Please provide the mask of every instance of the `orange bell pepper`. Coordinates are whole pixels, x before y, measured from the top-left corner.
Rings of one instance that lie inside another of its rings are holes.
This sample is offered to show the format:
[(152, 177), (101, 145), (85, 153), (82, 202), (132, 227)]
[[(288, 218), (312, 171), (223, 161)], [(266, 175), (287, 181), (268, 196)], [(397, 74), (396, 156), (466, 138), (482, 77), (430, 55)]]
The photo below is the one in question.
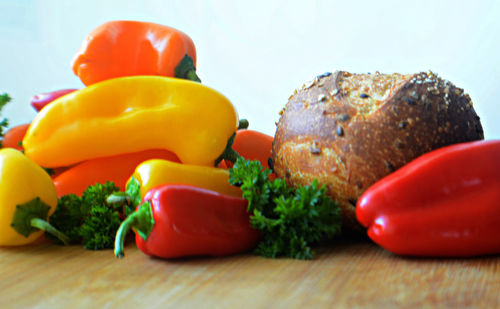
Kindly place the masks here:
[[(273, 140), (273, 137), (258, 131), (245, 129), (239, 129), (236, 133), (232, 146), (232, 149), (245, 159), (254, 160), (258, 160), (264, 168), (268, 168), (272, 170), (272, 166), (269, 165)], [(225, 169), (233, 167), (233, 162), (227, 159), (221, 161), (218, 165), (219, 168)], [(269, 175), (269, 179), (275, 179), (275, 174), (273, 173)]]
[(2, 144), (2, 148), (13, 148), (19, 150), (23, 150), (21, 143), (27, 131), (30, 124), (28, 122), (27, 124), (23, 124), (15, 126), (11, 128), (7, 131), (3, 137)]
[(193, 41), (184, 33), (173, 28), (154, 23), (134, 21), (111, 21), (100, 26), (91, 32), (84, 41), (74, 57), (72, 63), (73, 71), (86, 86), (108, 79), (118, 77), (140, 75), (156, 75), (185, 78), (196, 81), (200, 81), (195, 72), (196, 52)]
[[(13, 148), (21, 151), (24, 150), (22, 146), (22, 141), (31, 123), (26, 123), (28, 124), (23, 124), (13, 127), (7, 131), (3, 137), (2, 144), (2, 148)], [(51, 168), (50, 176), (53, 178), (57, 177), (57, 176), (71, 167), (65, 167), (59, 167)]]
[(107, 181), (111, 181), (124, 192), (126, 183), (135, 170), (138, 165), (147, 160), (152, 159), (163, 159), (176, 162), (180, 162), (177, 156), (170, 151), (157, 149), (143, 151), (99, 158), (89, 160), (76, 165), (62, 173), (53, 180), (59, 197), (72, 193), (81, 196), (87, 187), (96, 183), (104, 183)]
[[(271, 155), (271, 151), (272, 147), (273, 137), (258, 131), (252, 130), (244, 129), (242, 130), (238, 130), (232, 147), (237, 152), (246, 159), (252, 160), (256, 160), (260, 161), (263, 167), (269, 168), (269, 159)], [(232, 166), (232, 164), (226, 160), (226, 164), (229, 166)]]

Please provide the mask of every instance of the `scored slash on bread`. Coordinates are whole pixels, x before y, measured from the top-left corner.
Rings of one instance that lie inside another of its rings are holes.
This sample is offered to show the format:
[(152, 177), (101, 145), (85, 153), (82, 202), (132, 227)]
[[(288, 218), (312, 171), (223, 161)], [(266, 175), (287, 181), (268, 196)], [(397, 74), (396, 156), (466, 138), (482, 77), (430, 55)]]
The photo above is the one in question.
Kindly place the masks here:
[(357, 200), (364, 191), (378, 180), (424, 153), (450, 144), (483, 139), (483, 130), (479, 119), (474, 110), (470, 97), (450, 82), (429, 71), (416, 74), (355, 74), (340, 71), (333, 73), (324, 73), (294, 92), (280, 115), (272, 150), (273, 169), (276, 175), (285, 178), (290, 185), (308, 185), (315, 179), (326, 185), (330, 196), (340, 204), (345, 231), (361, 231), (362, 227), (355, 219), (355, 207)]

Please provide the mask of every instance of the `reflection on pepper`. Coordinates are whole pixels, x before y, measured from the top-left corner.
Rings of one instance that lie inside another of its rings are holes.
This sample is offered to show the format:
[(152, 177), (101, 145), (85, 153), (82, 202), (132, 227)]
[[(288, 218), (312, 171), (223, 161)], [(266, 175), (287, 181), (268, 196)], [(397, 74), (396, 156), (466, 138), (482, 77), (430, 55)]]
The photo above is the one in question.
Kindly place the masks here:
[(500, 253), (500, 168), (500, 140), (491, 140), (458, 144), (442, 148), (423, 155), (376, 183), (365, 192), (358, 202), (356, 212), (358, 220), (367, 228), (369, 237), (379, 245), (396, 254), (419, 256), (441, 256), (458, 257)]

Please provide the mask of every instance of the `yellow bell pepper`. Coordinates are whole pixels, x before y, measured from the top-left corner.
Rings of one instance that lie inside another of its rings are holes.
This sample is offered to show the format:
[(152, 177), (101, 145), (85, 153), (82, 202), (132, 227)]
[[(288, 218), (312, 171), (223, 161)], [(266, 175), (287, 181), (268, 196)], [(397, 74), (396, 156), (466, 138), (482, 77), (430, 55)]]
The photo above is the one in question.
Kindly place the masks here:
[(17, 150), (9, 148), (0, 149), (0, 246), (12, 246), (23, 245), (31, 243), (41, 236), (45, 230), (52, 233), (64, 242), (67, 242), (67, 237), (56, 230), (46, 222), (48, 216), (54, 212), (56, 208), (58, 200), (55, 187), (49, 175), (40, 167)]
[(231, 196), (241, 197), (242, 194), (239, 188), (229, 184), (229, 175), (228, 170), (212, 167), (189, 165), (158, 159), (148, 160), (138, 165), (128, 182), (126, 186), (126, 192), (132, 201), (132, 208), (128, 211), (134, 211), (136, 207), (148, 191), (157, 186), (170, 183), (175, 184), (185, 184), (200, 187)]
[(150, 149), (165, 149), (175, 153), (183, 163), (197, 165), (214, 166), (214, 162), (224, 151), (228, 141), (236, 129), (238, 120), (237, 113), (229, 100), (218, 92), (199, 83), (181, 79), (157, 76), (132, 76), (112, 79), (97, 83), (59, 98), (49, 104), (36, 116), (28, 130), (23, 142), (26, 155), (38, 164), (45, 167), (65, 166), (89, 159), (139, 151)]

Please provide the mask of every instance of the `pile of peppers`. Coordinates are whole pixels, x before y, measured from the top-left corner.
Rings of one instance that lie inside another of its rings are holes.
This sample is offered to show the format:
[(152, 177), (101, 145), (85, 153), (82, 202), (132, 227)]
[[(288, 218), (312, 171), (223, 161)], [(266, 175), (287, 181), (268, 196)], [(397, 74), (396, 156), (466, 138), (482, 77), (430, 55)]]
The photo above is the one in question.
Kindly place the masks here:
[[(248, 201), (242, 198), (240, 189), (229, 184), (227, 168), (232, 166), (236, 153), (248, 159), (258, 160), (267, 168), (273, 137), (245, 128), (231, 102), (219, 92), (202, 84), (196, 73), (196, 51), (193, 41), (179, 30), (158, 24), (133, 21), (111, 21), (100, 26), (90, 33), (74, 56), (72, 64), (73, 71), (85, 86), (81, 89), (63, 89), (33, 96), (31, 104), (38, 113), (32, 122), (11, 128), (3, 137), (0, 153), (0, 224), (6, 229), (0, 236), (0, 246), (12, 246), (33, 243), (46, 231), (66, 244), (69, 238), (47, 223), (57, 204), (57, 198), (69, 194), (81, 195), (88, 186), (112, 180), (121, 191), (108, 196), (108, 204), (123, 207), (126, 216), (117, 232), (115, 243), (115, 256), (123, 257), (127, 232), (134, 230), (138, 248), (148, 255), (165, 258), (199, 255), (221, 256), (247, 251), (256, 246), (263, 235), (251, 228), (247, 211)], [(500, 254), (500, 140), (491, 140), (452, 145), (425, 154), (384, 178), (368, 189), (359, 200), (356, 209), (357, 220), (367, 228), (368, 236), (383, 248), (400, 255), (456, 257)], [(51, 178), (43, 168), (52, 170)]]
[[(126, 233), (132, 228), (136, 232), (137, 244), (141, 250), (150, 255), (166, 258), (194, 255), (227, 255), (252, 249), (260, 239), (260, 233), (250, 227), (247, 201), (241, 197), (240, 189), (229, 184), (227, 167), (231, 164), (229, 158), (236, 153), (250, 159), (259, 159), (266, 167), (273, 137), (246, 128), (239, 120), (233, 104), (221, 93), (202, 84), (196, 73), (196, 51), (192, 40), (179, 30), (158, 24), (133, 21), (112, 21), (99, 26), (88, 35), (72, 60), (72, 69), (86, 87), (79, 89), (65, 89), (38, 94), (32, 97), (31, 104), (38, 113), (30, 123), (11, 128), (4, 137), (4, 147), (12, 148), (6, 154), (14, 152), (44, 173), (45, 189), (9, 204), (10, 210), (2, 216), (5, 225), (11, 222), (15, 206), (30, 201), (36, 197), (50, 206), (43, 219), (47, 219), (57, 205), (57, 198), (70, 194), (81, 195), (86, 188), (96, 183), (114, 182), (121, 191), (108, 197), (109, 204), (118, 203), (124, 206), (126, 216), (117, 235), (116, 255), (121, 257)], [(1, 241), (0, 245), (18, 245), (31, 243), (43, 233), (39, 229), (28, 238), (12, 230), (11, 234), (24, 241)], [(52, 178), (48, 177), (41, 167), (52, 170)], [(4, 189), (0, 199), (12, 199)], [(3, 168), (1, 177), (15, 177), (5, 173)]]

